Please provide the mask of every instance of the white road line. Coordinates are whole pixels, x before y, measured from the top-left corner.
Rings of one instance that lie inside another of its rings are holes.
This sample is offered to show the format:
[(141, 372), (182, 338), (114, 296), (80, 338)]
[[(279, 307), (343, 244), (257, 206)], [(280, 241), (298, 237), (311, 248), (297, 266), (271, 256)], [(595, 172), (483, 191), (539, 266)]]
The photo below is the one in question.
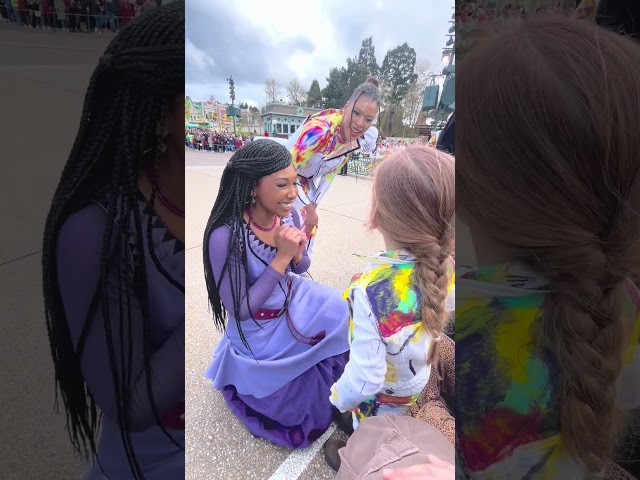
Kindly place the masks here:
[(333, 423), (330, 427), (316, 442), (306, 449), (293, 451), (268, 480), (297, 480), (302, 473), (313, 459), (317, 453), (321, 449), (325, 442), (335, 430), (335, 426)]

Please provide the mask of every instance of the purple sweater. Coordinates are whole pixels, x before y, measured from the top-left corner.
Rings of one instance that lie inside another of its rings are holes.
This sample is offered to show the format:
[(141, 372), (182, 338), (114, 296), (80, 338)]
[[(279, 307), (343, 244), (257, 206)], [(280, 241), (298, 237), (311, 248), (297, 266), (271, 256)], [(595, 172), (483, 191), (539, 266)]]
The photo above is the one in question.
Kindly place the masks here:
[[(97, 205), (91, 205), (70, 216), (64, 223), (58, 236), (57, 253), (57, 276), (67, 321), (73, 342), (77, 346), (82, 332), (87, 322), (91, 322), (82, 352), (81, 367), (85, 381), (99, 409), (112, 421), (117, 421), (117, 400), (102, 313), (102, 300), (98, 301), (97, 307), (88, 319), (90, 305), (99, 285), (101, 267), (100, 258), (106, 224), (106, 212)], [(116, 372), (119, 378), (131, 371), (129, 384), (132, 426), (132, 431), (143, 431), (156, 425), (147, 390), (147, 377), (143, 365), (143, 321), (140, 303), (135, 297), (133, 279), (133, 261), (122, 265), (120, 276), (120, 287), (124, 298), (132, 298), (130, 319), (122, 319), (118, 289), (118, 276), (114, 268), (107, 280), (110, 316), (116, 359), (123, 353), (127, 354), (129, 340), (132, 346), (131, 355), (132, 362), (129, 369), (123, 369), (120, 360), (116, 360)], [(152, 337), (157, 337), (151, 349), (150, 372), (154, 403), (160, 416), (184, 401), (185, 375), (184, 349), (185, 334), (183, 321), (170, 332), (154, 332), (154, 318), (151, 322)], [(154, 268), (149, 259), (146, 263), (146, 270)], [(124, 342), (117, 341), (121, 335), (125, 338)], [(120, 234), (115, 226), (114, 235)]]
[[(250, 313), (260, 310), (280, 281), (284, 276), (269, 265), (260, 276), (249, 288), (249, 306), (247, 306), (246, 298), (241, 298), (240, 319), (245, 320), (251, 319)], [(229, 227), (223, 226), (214, 230), (209, 239), (209, 253), (214, 279), (219, 280), (225, 263), (230, 233)], [(233, 298), (229, 278), (229, 270), (233, 271), (233, 262), (237, 261), (233, 256), (229, 262), (229, 266), (225, 272), (223, 280), (220, 284), (220, 300), (227, 311), (233, 312)], [(292, 264), (291, 271), (297, 274), (301, 274), (307, 271), (311, 262), (305, 249), (301, 261), (296, 265)], [(240, 282), (240, 292), (245, 291), (247, 281), (243, 269), (239, 279), (234, 279), (234, 283)]]

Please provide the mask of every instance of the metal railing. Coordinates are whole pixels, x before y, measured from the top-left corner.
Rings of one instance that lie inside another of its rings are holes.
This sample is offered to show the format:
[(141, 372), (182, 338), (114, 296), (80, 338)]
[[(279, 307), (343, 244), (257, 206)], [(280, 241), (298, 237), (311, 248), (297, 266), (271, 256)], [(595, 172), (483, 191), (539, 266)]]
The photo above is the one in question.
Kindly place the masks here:
[(381, 162), (381, 160), (373, 158), (367, 155), (353, 155), (349, 160), (347, 164), (347, 173), (352, 173), (358, 176), (371, 176), (375, 166)]

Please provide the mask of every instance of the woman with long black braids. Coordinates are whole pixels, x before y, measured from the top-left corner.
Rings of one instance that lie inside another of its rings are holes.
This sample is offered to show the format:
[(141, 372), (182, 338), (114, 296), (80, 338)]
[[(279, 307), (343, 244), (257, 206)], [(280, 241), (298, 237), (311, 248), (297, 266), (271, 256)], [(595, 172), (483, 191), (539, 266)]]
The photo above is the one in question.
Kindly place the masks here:
[(297, 196), (296, 173), (286, 146), (265, 139), (252, 142), (236, 151), (223, 172), (221, 187), (205, 231), (203, 245), (205, 279), (216, 326), (226, 333), (214, 351), (214, 358), (205, 375), (222, 394), (233, 413), (244, 423), (251, 433), (288, 448), (305, 448), (322, 435), (332, 423), (332, 410), (329, 398), (331, 385), (342, 373), (348, 357), (348, 306), (340, 291), (321, 285), (301, 276), (310, 266), (303, 220), (292, 204)]
[(56, 190), (45, 227), (43, 247), (43, 284), (47, 324), (57, 385), (66, 410), (68, 432), (75, 448), (93, 462), (84, 479), (171, 479), (184, 477), (184, 159), (182, 109), (184, 90), (184, 1), (176, 1), (150, 11), (123, 28), (109, 45), (93, 73), (86, 94), (78, 134)]

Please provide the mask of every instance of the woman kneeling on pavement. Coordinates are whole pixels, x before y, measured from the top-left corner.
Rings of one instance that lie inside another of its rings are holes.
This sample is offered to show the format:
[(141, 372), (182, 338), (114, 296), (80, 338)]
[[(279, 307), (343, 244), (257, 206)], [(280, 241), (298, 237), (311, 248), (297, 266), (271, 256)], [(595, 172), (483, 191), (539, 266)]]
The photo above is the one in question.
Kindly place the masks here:
[(204, 234), (203, 249), (206, 286), (216, 325), (225, 335), (215, 349), (212, 363), (204, 375), (213, 381), (213, 387), (221, 391), (227, 404), (252, 434), (289, 448), (305, 448), (320, 437), (332, 423), (332, 409), (329, 401), (330, 387), (340, 376), (348, 359), (348, 306), (339, 290), (318, 284), (302, 276), (310, 266), (303, 220), (293, 205), (298, 193), (296, 183), (297, 175), (287, 148), (269, 140), (256, 140), (236, 151), (223, 172), (221, 187)]

